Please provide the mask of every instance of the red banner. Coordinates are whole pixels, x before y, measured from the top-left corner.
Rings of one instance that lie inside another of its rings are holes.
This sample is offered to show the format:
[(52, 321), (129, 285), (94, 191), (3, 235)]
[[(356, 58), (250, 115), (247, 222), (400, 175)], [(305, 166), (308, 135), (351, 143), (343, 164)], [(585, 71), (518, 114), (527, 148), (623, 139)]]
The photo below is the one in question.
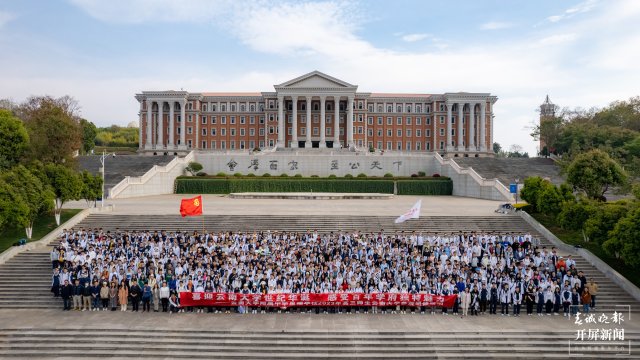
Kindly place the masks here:
[(443, 296), (426, 294), (392, 293), (375, 293), (371, 294), (359, 293), (295, 293), (254, 294), (226, 293), (182, 292), (180, 296), (180, 306), (227, 307), (245, 306), (256, 307), (276, 307), (280, 308), (299, 307), (326, 307), (345, 306), (349, 307), (356, 306), (405, 306), (416, 307), (420, 306), (453, 307), (456, 295)]

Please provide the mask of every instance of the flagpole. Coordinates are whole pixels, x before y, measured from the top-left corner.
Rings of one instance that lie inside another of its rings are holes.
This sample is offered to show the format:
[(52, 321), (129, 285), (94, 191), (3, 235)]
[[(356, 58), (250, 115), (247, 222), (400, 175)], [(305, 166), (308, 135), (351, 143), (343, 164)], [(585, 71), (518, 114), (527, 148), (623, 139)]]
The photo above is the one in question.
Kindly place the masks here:
[(204, 201), (201, 201), (202, 213), (202, 236), (204, 237), (205, 228), (204, 213)]

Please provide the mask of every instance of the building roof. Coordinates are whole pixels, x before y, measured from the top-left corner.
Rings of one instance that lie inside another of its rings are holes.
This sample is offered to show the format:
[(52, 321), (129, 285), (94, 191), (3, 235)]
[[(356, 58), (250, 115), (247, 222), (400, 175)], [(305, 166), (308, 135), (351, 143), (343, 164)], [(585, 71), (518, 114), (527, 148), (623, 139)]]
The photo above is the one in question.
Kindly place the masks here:
[(239, 97), (243, 96), (252, 97), (258, 97), (262, 96), (262, 92), (203, 92), (202, 94), (203, 96), (232, 97)]
[(433, 96), (430, 94), (422, 94), (402, 93), (371, 93), (370, 97), (374, 97), (393, 98), (410, 98), (423, 97), (427, 98)]

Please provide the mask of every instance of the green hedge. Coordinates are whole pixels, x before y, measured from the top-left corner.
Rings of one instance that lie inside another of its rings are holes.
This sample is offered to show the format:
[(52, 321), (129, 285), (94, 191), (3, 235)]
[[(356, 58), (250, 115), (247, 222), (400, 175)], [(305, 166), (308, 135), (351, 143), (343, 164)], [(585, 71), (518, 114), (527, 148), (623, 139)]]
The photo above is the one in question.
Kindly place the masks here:
[(342, 179), (325, 180), (323, 179), (307, 179), (291, 180), (286, 178), (272, 179), (185, 179), (181, 178), (176, 180), (176, 193), (181, 194), (192, 194), (196, 193), (215, 194), (223, 194), (243, 192), (312, 192), (361, 193), (393, 193), (393, 181), (340, 180)]
[(453, 187), (452, 181), (448, 178), (443, 180), (432, 180), (428, 181), (420, 180), (403, 180), (397, 182), (397, 195), (451, 195)]
[[(381, 179), (376, 181), (361, 179), (325, 179), (319, 178), (315, 179), (269, 178), (198, 178), (189, 177), (176, 179), (176, 194), (224, 194), (244, 192), (312, 192), (363, 193), (393, 193), (394, 185), (394, 180)], [(398, 195), (452, 195), (452, 181), (448, 179), (440, 179), (436, 180), (397, 180)]]

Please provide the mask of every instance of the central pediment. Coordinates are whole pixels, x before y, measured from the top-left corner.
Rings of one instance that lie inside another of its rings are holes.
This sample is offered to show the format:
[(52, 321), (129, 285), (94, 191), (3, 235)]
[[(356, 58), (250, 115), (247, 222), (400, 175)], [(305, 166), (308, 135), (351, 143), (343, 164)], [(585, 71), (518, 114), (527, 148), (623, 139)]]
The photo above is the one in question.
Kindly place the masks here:
[(285, 89), (307, 89), (320, 88), (327, 89), (325, 88), (346, 89), (357, 89), (357, 86), (335, 78), (318, 71), (314, 71), (312, 72), (278, 85), (273, 86), (276, 90)]

